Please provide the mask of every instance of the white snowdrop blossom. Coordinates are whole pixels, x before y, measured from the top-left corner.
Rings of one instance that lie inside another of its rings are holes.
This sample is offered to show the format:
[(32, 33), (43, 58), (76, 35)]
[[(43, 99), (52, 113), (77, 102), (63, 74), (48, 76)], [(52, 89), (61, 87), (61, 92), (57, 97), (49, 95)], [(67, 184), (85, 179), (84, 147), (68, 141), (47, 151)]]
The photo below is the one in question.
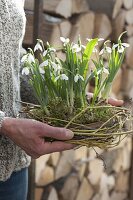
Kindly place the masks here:
[(127, 49), (130, 45), (127, 43), (117, 43), (119, 44), (115, 44), (113, 47), (113, 49), (118, 48), (118, 52), (121, 53), (123, 53), (126, 47)]
[(48, 60), (45, 60), (44, 62), (39, 65), (39, 67), (41, 67), (48, 66), (49, 62), (48, 64)]
[(69, 79), (67, 75), (66, 77), (66, 74), (62, 74), (58, 76), (55, 78), (55, 82), (56, 81), (59, 79), (68, 81), (67, 80)]
[(43, 49), (40, 43), (38, 41), (34, 48), (34, 52), (37, 52), (35, 51), (40, 50), (42, 53)]
[(45, 57), (47, 55), (48, 51), (46, 49), (43, 53), (43, 57)]
[(61, 42), (65, 43), (63, 44), (65, 45), (69, 43), (70, 42), (69, 38), (60, 37)]
[(84, 80), (84, 79), (81, 75), (77, 74), (76, 75), (74, 78), (74, 81), (77, 82), (79, 82), (77, 81), (81, 79), (83, 82)]
[(81, 47), (77, 44), (74, 44), (72, 47), (73, 52), (76, 52), (77, 53), (81, 51)]
[(61, 70), (61, 66), (60, 65), (53, 62), (51, 62), (51, 64), (55, 72), (60, 71)]
[(100, 52), (99, 55), (103, 55), (105, 53), (106, 54), (107, 53), (111, 54), (112, 53), (112, 49), (109, 47), (105, 46)]
[(27, 57), (28, 55), (27, 54), (23, 56), (21, 60), (22, 64), (23, 63), (27, 61)]
[(49, 52), (56, 52), (56, 49), (52, 47), (50, 47), (49, 50)]
[(22, 70), (22, 75), (29, 75), (30, 72), (28, 67), (24, 67)]
[(65, 74), (61, 74), (61, 76), (60, 74), (61, 80), (68, 80), (68, 78)]
[(45, 72), (44, 67), (39, 67), (39, 70), (40, 74), (45, 74)]

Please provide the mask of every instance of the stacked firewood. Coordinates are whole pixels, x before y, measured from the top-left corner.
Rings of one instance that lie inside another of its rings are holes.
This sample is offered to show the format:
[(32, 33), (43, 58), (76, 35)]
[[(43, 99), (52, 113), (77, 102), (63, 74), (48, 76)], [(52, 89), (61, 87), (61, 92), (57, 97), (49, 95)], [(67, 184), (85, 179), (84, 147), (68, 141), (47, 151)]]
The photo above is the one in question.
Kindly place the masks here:
[[(73, 150), (44, 156), (36, 161), (36, 183), (38, 187), (36, 189), (36, 200), (114, 200), (128, 200), (129, 192), (129, 182), (132, 146), (131, 138), (127, 138), (121, 145), (114, 149), (104, 151), (97, 149), (88, 149), (84, 147), (74, 151)], [(77, 40), (79, 33), (83, 43), (86, 43), (86, 38), (101, 37), (105, 39), (109, 39), (113, 42), (117, 42), (117, 39), (121, 32), (127, 30), (127, 34), (124, 38), (124, 41), (130, 43), (130, 48), (127, 49), (126, 58), (121, 70), (119, 72), (113, 86), (113, 95), (120, 98), (124, 97), (133, 98), (133, 20), (133, 0), (44, 0), (44, 6), (42, 9), (43, 13), (42, 28), (40, 37), (44, 42), (48, 41), (56, 47), (60, 47), (62, 45), (59, 38), (62, 36), (66, 38), (69, 37), (73, 41)], [(33, 26), (33, 20), (34, 0), (26, 0), (25, 8), (26, 12), (27, 20), (26, 34), (24, 40), (24, 45), (28, 46), (32, 44)]]

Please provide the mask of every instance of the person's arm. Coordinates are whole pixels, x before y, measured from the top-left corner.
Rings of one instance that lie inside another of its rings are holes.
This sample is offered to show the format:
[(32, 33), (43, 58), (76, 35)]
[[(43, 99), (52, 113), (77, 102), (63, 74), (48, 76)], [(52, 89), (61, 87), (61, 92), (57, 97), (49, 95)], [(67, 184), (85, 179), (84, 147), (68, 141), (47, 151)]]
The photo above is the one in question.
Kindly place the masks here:
[[(74, 145), (63, 142), (63, 140), (67, 140), (72, 138), (73, 136), (73, 132), (64, 128), (54, 127), (48, 125), (31, 119), (23, 119), (9, 118), (5, 117), (2, 122), (2, 126), (0, 131), (2, 135), (3, 135), (9, 138), (17, 145), (23, 149), (26, 153), (34, 158), (37, 158), (45, 154), (60, 151), (71, 149), (75, 146)], [(46, 142), (46, 140), (44, 140), (48, 137), (60, 140), (59, 141), (51, 142)]]

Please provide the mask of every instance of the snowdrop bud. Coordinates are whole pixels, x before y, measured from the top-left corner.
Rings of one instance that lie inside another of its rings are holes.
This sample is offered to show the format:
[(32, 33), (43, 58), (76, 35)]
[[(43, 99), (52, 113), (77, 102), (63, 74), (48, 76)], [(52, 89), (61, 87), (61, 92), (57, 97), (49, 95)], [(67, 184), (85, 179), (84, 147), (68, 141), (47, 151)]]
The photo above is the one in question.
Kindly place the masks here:
[(29, 75), (30, 71), (29, 71), (28, 67), (24, 67), (22, 70), (22, 75)]

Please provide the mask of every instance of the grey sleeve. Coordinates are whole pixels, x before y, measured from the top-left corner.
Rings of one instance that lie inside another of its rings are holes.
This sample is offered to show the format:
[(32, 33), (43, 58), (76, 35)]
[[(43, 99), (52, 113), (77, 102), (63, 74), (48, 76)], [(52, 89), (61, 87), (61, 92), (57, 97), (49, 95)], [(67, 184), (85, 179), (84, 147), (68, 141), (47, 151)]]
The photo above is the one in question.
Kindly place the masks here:
[(0, 112), (0, 131), (1, 129), (3, 120), (5, 116), (5, 113), (1, 111)]

